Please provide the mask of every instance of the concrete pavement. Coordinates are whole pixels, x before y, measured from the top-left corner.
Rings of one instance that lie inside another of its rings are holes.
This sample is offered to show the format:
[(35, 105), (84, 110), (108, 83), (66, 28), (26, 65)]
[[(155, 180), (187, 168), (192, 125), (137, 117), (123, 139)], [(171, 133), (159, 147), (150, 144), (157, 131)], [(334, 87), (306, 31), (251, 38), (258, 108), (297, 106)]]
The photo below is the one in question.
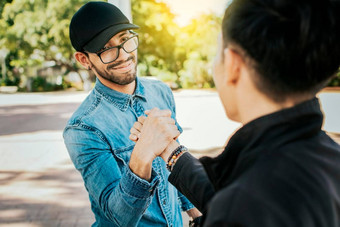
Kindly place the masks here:
[[(0, 107), (0, 186), (0, 226), (90, 226), (94, 219), (90, 209), (87, 194), (84, 188), (82, 180), (70, 161), (63, 142), (61, 132), (67, 120), (79, 104), (79, 100), (72, 103), (68, 103), (73, 95), (65, 97), (61, 94), (17, 94), (6, 96), (0, 95), (1, 102), (13, 102), (11, 106), (4, 104)], [(58, 97), (59, 103), (54, 102), (55, 97)], [(38, 103), (39, 100), (44, 100), (44, 103)]]
[[(94, 218), (90, 210), (90, 204), (79, 173), (73, 167), (63, 142), (61, 133), (68, 119), (86, 96), (87, 92), (54, 92), (56, 93), (0, 94), (0, 226), (89, 226), (93, 223)], [(184, 90), (175, 93), (178, 120), (185, 132), (180, 137), (181, 142), (187, 146), (194, 155), (199, 156), (207, 154), (215, 155), (220, 152), (226, 140), (239, 125), (226, 118), (216, 92), (201, 90)], [(337, 118), (340, 114), (340, 93), (327, 92), (321, 94), (320, 98), (325, 111), (326, 119), (324, 128), (335, 133), (331, 135), (340, 142), (340, 122)]]

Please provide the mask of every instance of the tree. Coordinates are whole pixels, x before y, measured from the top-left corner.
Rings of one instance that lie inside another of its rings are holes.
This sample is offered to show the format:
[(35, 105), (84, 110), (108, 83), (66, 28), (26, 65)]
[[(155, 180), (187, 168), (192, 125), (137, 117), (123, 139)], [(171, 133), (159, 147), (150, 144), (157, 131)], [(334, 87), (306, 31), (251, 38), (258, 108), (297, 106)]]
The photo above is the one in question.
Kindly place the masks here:
[(154, 74), (158, 72), (164, 73), (168, 71), (177, 75), (182, 66), (183, 58), (177, 51), (177, 41), (176, 41), (179, 28), (177, 24), (174, 21), (174, 15), (165, 3), (152, 0), (132, 0), (132, 13), (134, 21), (133, 22), (141, 27), (139, 31), (140, 45), (138, 49), (138, 54), (139, 62), (142, 67), (144, 66), (144, 70), (143, 74), (149, 76), (159, 76)]
[(179, 34), (179, 40), (178, 44), (182, 50), (187, 53), (187, 59), (185, 60), (183, 69), (180, 73), (181, 78), (181, 82), (184, 87), (195, 87), (199, 88), (208, 87), (214, 87), (214, 84), (212, 76), (212, 63), (217, 51), (217, 40), (221, 25), (221, 18), (213, 14), (203, 14), (192, 20), (190, 24), (182, 28)]
[[(131, 0), (132, 7), (133, 22), (141, 27), (138, 31), (140, 43), (138, 51), (139, 65), (139, 71), (141, 76), (156, 76), (161, 79), (174, 81), (180, 86), (213, 87), (210, 68), (212, 59), (215, 53), (216, 37), (219, 29), (220, 19), (213, 15), (204, 15), (193, 20), (190, 25), (183, 28), (179, 27), (174, 21), (174, 15), (165, 3), (154, 0)], [(89, 0), (6, 0), (0, 2), (0, 48), (5, 47), (11, 51), (7, 59), (7, 67), (12, 75), (35, 76), (37, 69), (45, 65), (66, 68), (66, 73), (72, 71), (78, 72), (82, 68), (76, 62), (73, 56), (74, 51), (69, 39), (69, 26), (71, 18), (77, 9)]]
[(73, 49), (69, 40), (69, 25), (71, 17), (80, 6), (87, 2), (86, 0), (61, 0), (57, 1), (51, 0), (8, 0), (4, 4), (0, 5), (1, 14), (0, 21), (0, 47), (3, 46), (10, 50), (10, 65), (17, 68), (26, 69), (33, 66), (41, 66), (45, 62), (59, 66), (64, 67), (69, 71), (78, 71), (79, 68), (73, 57)]
[(181, 28), (174, 21), (174, 15), (166, 4), (153, 0), (132, 0), (132, 11), (135, 24), (140, 25), (141, 29), (139, 30), (140, 36), (139, 56), (140, 68), (144, 68), (143, 74), (157, 76), (163, 79), (169, 78), (175, 81), (179, 86), (214, 87), (211, 75), (211, 62), (216, 52), (216, 45), (217, 35), (220, 29), (221, 19), (213, 14), (202, 15), (192, 21), (188, 26)]

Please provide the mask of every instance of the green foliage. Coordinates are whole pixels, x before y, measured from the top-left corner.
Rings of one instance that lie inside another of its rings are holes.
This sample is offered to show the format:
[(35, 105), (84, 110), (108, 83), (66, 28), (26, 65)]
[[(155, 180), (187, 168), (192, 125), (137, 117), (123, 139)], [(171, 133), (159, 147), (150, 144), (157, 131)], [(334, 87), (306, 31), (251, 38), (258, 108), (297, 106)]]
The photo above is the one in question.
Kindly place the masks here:
[(208, 15), (201, 15), (199, 18), (193, 19), (189, 25), (181, 29), (179, 36), (181, 48), (183, 52), (187, 53), (187, 57), (184, 63), (184, 66), (180, 73), (182, 86), (185, 88), (195, 87), (196, 88), (207, 88), (214, 87), (214, 84), (212, 76), (212, 63), (217, 51), (217, 40), (221, 24), (221, 19), (212, 14)]
[(71, 84), (64, 80), (63, 80), (62, 84), (58, 85), (51, 83), (47, 81), (46, 77), (37, 76), (37, 77), (30, 78), (29, 82), (31, 87), (31, 91), (35, 92), (48, 91), (52, 91), (63, 90), (71, 87)]
[(14, 76), (12, 75), (14, 74), (8, 74), (6, 78), (2, 78), (0, 81), (0, 86), (18, 86), (20, 82), (20, 77)]
[[(154, 76), (166, 82), (177, 83), (177, 87), (214, 87), (211, 75), (211, 63), (216, 50), (216, 39), (221, 19), (213, 15), (203, 15), (195, 19), (187, 27), (179, 27), (174, 21), (175, 16), (166, 4), (157, 0), (131, 0), (134, 23), (142, 28), (138, 30), (140, 41), (138, 52), (139, 72), (140, 76)], [(53, 62), (55, 66), (66, 68), (65, 72), (79, 71), (80, 67), (76, 62), (73, 56), (74, 50), (69, 40), (69, 26), (70, 20), (77, 9), (89, 0), (2, 0), (0, 4), (0, 49), (6, 47), (10, 52), (6, 59), (7, 75), (6, 84), (13, 83), (17, 85), (20, 81), (19, 77), (26, 78), (22, 81), (31, 81), (27, 78), (32, 78), (32, 90), (37, 91), (42, 90), (54, 90), (45, 79), (36, 77), (38, 68), (46, 68), (46, 62)]]
[(77, 9), (87, 1), (85, 0), (60, 0), (56, 1), (52, 0), (7, 0), (7, 3), (3, 5), (0, 20), (0, 47), (4, 46), (11, 51), (10, 55), (16, 55), (16, 58), (10, 62), (11, 66), (18, 67), (26, 67), (42, 65), (46, 61), (55, 61), (57, 65), (64, 65), (70, 69), (77, 70), (77, 66), (73, 57), (73, 50), (69, 40), (68, 28), (71, 17)]
[(174, 22), (174, 16), (166, 4), (164, 3), (153, 0), (132, 0), (132, 12), (135, 24), (139, 25), (140, 29), (138, 30), (140, 43), (138, 50), (138, 61), (146, 67), (140, 74), (147, 76), (158, 76), (153, 74), (152, 75), (153, 68), (157, 68), (177, 73), (178, 69), (176, 67), (176, 56), (174, 52), (176, 48), (176, 36), (178, 27)]
[(171, 12), (166, 4), (153, 0), (132, 0), (132, 11), (135, 24), (140, 25), (141, 29), (137, 32), (140, 34), (140, 45), (138, 54), (140, 66), (139, 69), (140, 74), (144, 76), (155, 76), (165, 81), (169, 81), (176, 82), (179, 87), (214, 87), (211, 72), (211, 64), (216, 52), (216, 42), (220, 27), (221, 19), (212, 14), (208, 15), (202, 15), (196, 19), (192, 20), (191, 24), (185, 27), (179, 27), (174, 21), (174, 16)]
[[(74, 51), (69, 39), (69, 26), (70, 20), (77, 9), (89, 0), (0, 0), (0, 49), (6, 47), (10, 52), (5, 60), (6, 70), (6, 75), (1, 75), (0, 85), (17, 85), (22, 81), (31, 81), (33, 91), (64, 89), (71, 85), (64, 82), (60, 85), (50, 84), (45, 77), (36, 77), (38, 68), (46, 68), (46, 62), (64, 69), (63, 73), (74, 71), (78, 72), (80, 68), (73, 56)], [(216, 52), (217, 37), (220, 31), (221, 18), (213, 14), (207, 14), (201, 15), (194, 19), (185, 27), (178, 26), (174, 21), (175, 16), (166, 4), (157, 0), (131, 0), (132, 8), (133, 22), (141, 27), (138, 31), (140, 40), (140, 45), (138, 49), (139, 76), (153, 76), (171, 84), (178, 84), (172, 87), (195, 88), (203, 88), (214, 87), (212, 76), (212, 62)], [(329, 84), (329, 86), (340, 86), (340, 72)]]
[(40, 91), (49, 90), (51, 89), (51, 85), (47, 83), (46, 79), (42, 77), (34, 77), (36, 78), (32, 78), (32, 83), (31, 81), (32, 87), (32, 91)]

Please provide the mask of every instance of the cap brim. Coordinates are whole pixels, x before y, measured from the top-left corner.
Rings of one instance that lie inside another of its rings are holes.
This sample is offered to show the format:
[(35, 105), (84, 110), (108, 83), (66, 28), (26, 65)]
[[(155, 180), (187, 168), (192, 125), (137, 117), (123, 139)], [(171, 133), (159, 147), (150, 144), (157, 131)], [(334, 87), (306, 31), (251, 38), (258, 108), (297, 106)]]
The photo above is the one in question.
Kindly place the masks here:
[(106, 29), (93, 38), (92, 40), (85, 45), (83, 49), (91, 53), (95, 53), (101, 50), (112, 37), (118, 33), (125, 30), (133, 29), (137, 29), (140, 27), (139, 26), (132, 24), (119, 24), (110, 27)]

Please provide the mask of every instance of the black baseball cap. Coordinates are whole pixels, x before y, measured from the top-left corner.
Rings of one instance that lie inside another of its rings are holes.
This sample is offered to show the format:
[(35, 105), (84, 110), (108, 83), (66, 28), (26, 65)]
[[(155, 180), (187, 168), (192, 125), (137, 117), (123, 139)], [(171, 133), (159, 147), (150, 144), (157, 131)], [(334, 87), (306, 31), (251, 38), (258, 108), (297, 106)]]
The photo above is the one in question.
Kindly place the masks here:
[(127, 30), (133, 29), (137, 29), (140, 27), (131, 23), (130, 23), (128, 19), (117, 7), (112, 4), (105, 2), (88, 2), (79, 9), (74, 15), (71, 20), (69, 29), (70, 37), (71, 42), (73, 47), (78, 51), (87, 51), (93, 53), (97, 52), (102, 49), (105, 45), (113, 36), (122, 31)]

